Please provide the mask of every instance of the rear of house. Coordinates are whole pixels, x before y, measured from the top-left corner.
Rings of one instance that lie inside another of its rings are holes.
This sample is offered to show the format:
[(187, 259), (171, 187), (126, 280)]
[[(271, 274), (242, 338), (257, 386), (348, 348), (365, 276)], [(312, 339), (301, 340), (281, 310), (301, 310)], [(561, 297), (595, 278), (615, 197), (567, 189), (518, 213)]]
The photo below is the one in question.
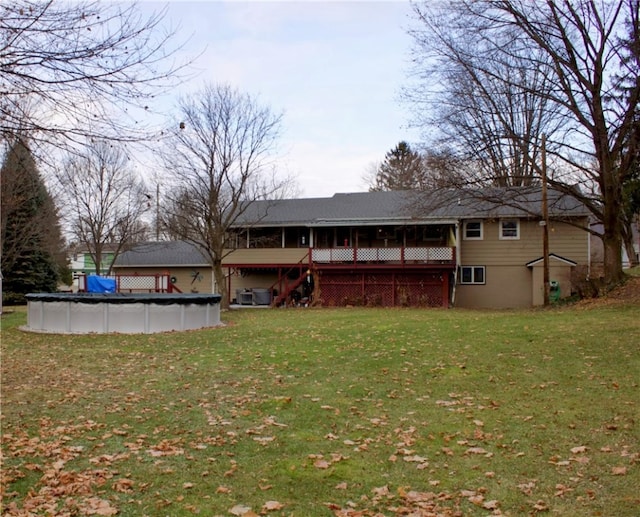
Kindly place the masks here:
[[(247, 208), (230, 233), (223, 263), (231, 303), (264, 305), (391, 306), (498, 308), (528, 307), (542, 303), (544, 292), (542, 269), (542, 232), (540, 210), (540, 191), (535, 189), (492, 189), (490, 193), (464, 193), (460, 191), (416, 192), (373, 192), (335, 195), (330, 198), (296, 199), (254, 202)], [(550, 204), (551, 223), (549, 228), (550, 278), (559, 289), (555, 294), (571, 295), (571, 275), (578, 267), (588, 271), (589, 251), (586, 210), (569, 197), (553, 192)], [(169, 271), (182, 290), (207, 289), (212, 281), (211, 269), (202, 256), (190, 264), (178, 261), (159, 251), (155, 263), (137, 264), (126, 253), (115, 265), (117, 271)], [(147, 243), (157, 247), (177, 245), (169, 243)]]
[[(536, 218), (506, 218), (465, 220), (462, 225), (462, 236), (460, 250), (459, 276), (456, 291), (456, 306), (478, 308), (520, 308), (540, 305), (544, 302), (542, 228)], [(549, 278), (561, 298), (572, 294), (572, 274), (577, 266), (582, 266), (586, 273), (589, 261), (589, 235), (584, 229), (574, 225), (588, 222), (585, 216), (570, 223), (552, 220), (549, 226), (550, 273)]]

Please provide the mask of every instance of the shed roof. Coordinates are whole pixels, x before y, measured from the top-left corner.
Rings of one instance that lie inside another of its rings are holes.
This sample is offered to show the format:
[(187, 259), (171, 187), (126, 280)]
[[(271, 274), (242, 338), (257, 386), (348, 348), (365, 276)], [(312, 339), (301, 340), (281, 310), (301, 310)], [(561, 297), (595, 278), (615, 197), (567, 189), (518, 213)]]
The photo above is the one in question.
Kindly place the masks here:
[(161, 265), (164, 267), (200, 267), (209, 265), (208, 260), (195, 245), (186, 241), (161, 241), (157, 242), (145, 242), (136, 244), (134, 248), (121, 253), (117, 258), (114, 264), (115, 267), (132, 267)]

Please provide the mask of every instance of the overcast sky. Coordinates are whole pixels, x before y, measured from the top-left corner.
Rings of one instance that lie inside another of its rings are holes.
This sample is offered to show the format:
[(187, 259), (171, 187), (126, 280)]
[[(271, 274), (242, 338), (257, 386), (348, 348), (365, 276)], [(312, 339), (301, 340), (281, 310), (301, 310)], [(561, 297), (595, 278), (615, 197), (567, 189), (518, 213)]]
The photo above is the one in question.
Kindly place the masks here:
[[(279, 169), (297, 179), (302, 197), (330, 196), (337, 192), (367, 191), (367, 185), (363, 178), (370, 164), (382, 160), (385, 153), (402, 140), (418, 142), (418, 131), (409, 128), (410, 116), (407, 107), (399, 101), (400, 90), (407, 82), (411, 41), (406, 31), (410, 23), (410, 3), (405, 1), (249, 1), (174, 1), (168, 3), (166, 21), (180, 26), (179, 37), (190, 38), (185, 51), (194, 55), (202, 53), (195, 63), (200, 75), (181, 90), (198, 89), (206, 82), (227, 83), (254, 96), (274, 111), (283, 113)], [(146, 1), (138, 5), (145, 11), (159, 10), (167, 4)]]

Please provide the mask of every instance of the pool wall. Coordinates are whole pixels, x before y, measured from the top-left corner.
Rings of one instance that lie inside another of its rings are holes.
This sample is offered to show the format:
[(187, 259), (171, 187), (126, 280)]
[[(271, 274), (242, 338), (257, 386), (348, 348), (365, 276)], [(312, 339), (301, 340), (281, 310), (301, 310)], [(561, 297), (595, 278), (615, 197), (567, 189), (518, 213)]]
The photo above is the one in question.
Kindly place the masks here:
[(51, 294), (27, 294), (27, 330), (37, 332), (86, 334), (91, 333), (125, 333), (129, 334), (192, 330), (220, 325), (220, 294), (86, 294), (53, 293)]

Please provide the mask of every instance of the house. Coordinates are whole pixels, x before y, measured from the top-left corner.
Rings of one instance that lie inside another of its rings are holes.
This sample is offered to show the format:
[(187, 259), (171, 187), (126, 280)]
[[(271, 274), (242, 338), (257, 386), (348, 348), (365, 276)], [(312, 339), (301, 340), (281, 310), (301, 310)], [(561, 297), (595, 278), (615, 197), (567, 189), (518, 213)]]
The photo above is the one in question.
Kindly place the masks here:
[[(602, 239), (604, 228), (602, 222), (595, 220), (591, 220), (590, 227), (592, 231), (591, 240), (591, 266), (598, 272), (602, 272), (604, 265), (604, 247)], [(640, 261), (640, 215), (635, 215), (631, 224), (631, 237), (633, 249), (633, 257), (628, 255), (626, 247), (623, 245), (621, 252), (623, 268), (627, 268), (631, 267), (633, 263)]]
[(168, 274), (174, 291), (185, 293), (215, 293), (212, 270), (208, 261), (194, 245), (183, 241), (155, 241), (135, 244), (131, 249), (120, 254), (113, 265), (113, 273), (119, 276), (127, 276), (138, 275), (155, 276)]
[[(443, 190), (429, 193), (400, 191), (337, 194), (329, 198), (292, 199), (254, 202), (238, 218), (229, 239), (229, 248), (223, 260), (230, 296), (238, 303), (263, 303), (267, 292), (267, 303), (313, 303), (328, 306), (358, 305), (499, 308), (528, 307), (541, 304), (544, 300), (543, 271), (543, 233), (540, 189), (486, 189), (481, 191)], [(548, 197), (549, 217), (549, 277), (559, 289), (555, 293), (562, 297), (572, 294), (572, 271), (580, 268), (588, 273), (589, 261), (588, 212), (572, 197), (551, 190)], [(203, 261), (195, 260), (197, 250), (186, 243), (149, 243), (146, 254), (137, 248), (122, 255), (114, 265), (116, 272), (170, 270), (183, 285), (194, 275), (203, 275), (198, 285), (207, 286), (211, 275)], [(191, 265), (170, 259), (171, 253), (149, 252), (154, 247), (179, 247), (185, 253), (191, 248)]]
[[(69, 262), (73, 277), (73, 283), (72, 287), (74, 291), (78, 289), (78, 277), (81, 275), (96, 274), (96, 268), (95, 263), (91, 255), (86, 246), (78, 244), (70, 246), (69, 255)], [(99, 274), (103, 275), (107, 275), (114, 260), (116, 245), (109, 244), (105, 244), (103, 250), (100, 270)]]

